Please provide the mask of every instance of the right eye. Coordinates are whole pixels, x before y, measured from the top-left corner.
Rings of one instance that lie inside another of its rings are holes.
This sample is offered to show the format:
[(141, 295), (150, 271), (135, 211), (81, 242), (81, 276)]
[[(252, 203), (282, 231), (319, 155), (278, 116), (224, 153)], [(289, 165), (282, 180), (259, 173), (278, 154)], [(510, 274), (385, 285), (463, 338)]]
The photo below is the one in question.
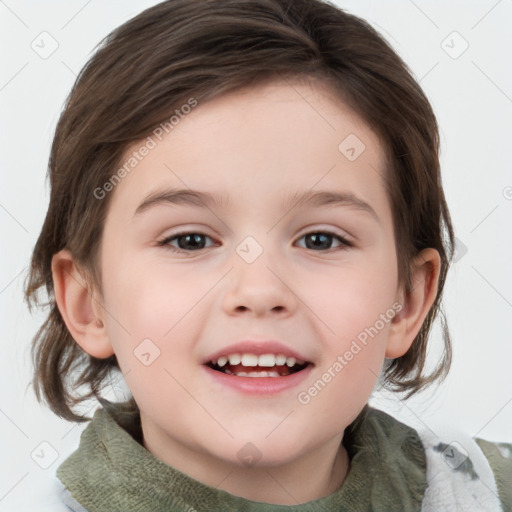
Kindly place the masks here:
[[(158, 246), (162, 246), (174, 252), (197, 252), (197, 251), (205, 248), (204, 239), (212, 239), (209, 236), (198, 232), (183, 232), (179, 233), (173, 234), (158, 242), (157, 243)], [(172, 242), (177, 242), (178, 247), (172, 245)]]

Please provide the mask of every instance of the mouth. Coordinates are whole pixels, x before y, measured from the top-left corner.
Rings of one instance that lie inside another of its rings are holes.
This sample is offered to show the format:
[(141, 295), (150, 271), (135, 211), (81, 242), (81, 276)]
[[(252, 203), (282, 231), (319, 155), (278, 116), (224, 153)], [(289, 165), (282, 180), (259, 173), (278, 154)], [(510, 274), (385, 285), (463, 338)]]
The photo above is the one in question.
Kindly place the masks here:
[(275, 378), (286, 377), (301, 372), (313, 364), (309, 362), (300, 360), (293, 357), (288, 357), (283, 354), (240, 354), (236, 353), (228, 356), (222, 356), (217, 359), (210, 360), (205, 364), (211, 369), (226, 375), (232, 375), (236, 377), (243, 377), (262, 378), (266, 377)]

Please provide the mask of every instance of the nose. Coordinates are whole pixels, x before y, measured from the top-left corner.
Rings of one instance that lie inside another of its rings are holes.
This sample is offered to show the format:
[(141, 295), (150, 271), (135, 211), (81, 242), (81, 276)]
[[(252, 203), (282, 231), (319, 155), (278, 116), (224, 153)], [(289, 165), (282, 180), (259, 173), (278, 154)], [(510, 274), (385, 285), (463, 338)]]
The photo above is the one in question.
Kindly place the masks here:
[(279, 270), (278, 265), (272, 265), (270, 260), (262, 256), (250, 264), (242, 260), (235, 262), (234, 268), (226, 277), (228, 281), (228, 287), (223, 300), (224, 309), (229, 315), (248, 314), (259, 317), (269, 314), (278, 314), (283, 317), (291, 315), (297, 306), (298, 299), (293, 290), (293, 283), (288, 282), (291, 278)]

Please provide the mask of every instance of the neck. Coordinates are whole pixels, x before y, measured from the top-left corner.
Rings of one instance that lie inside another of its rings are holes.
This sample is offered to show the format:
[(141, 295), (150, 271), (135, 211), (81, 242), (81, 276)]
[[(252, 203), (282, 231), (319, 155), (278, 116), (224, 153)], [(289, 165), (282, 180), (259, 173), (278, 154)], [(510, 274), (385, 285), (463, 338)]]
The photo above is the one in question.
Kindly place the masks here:
[(164, 432), (154, 431), (149, 424), (145, 430), (143, 420), (143, 446), (160, 460), (204, 484), (250, 500), (280, 505), (295, 505), (319, 499), (331, 494), (341, 487), (348, 473), (350, 462), (347, 452), (342, 443), (343, 433), (335, 436), (322, 445), (284, 464), (260, 465), (252, 467), (241, 466), (237, 461), (230, 462), (204, 452), (199, 453), (168, 437)]
[(320, 458), (318, 452), (297, 459), (286, 465), (241, 470), (232, 471), (224, 481), (219, 484), (218, 488), (253, 501), (259, 501), (279, 505), (296, 505), (320, 499), (331, 494), (341, 487), (348, 473), (350, 463), (347, 453), (340, 440), (335, 446), (328, 446), (335, 449), (334, 453), (330, 450), (331, 457)]

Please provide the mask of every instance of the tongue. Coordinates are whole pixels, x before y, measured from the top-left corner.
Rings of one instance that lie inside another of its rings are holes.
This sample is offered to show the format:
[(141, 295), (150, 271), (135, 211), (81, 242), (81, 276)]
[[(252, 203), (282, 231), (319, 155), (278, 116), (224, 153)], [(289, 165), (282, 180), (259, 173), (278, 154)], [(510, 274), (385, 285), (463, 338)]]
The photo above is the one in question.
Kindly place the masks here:
[(225, 366), (233, 373), (246, 372), (269, 371), (276, 371), (282, 376), (288, 375), (291, 373), (289, 367), (285, 365), (278, 366), (276, 365), (272, 367), (254, 366), (244, 366), (241, 364), (233, 365), (229, 365)]

